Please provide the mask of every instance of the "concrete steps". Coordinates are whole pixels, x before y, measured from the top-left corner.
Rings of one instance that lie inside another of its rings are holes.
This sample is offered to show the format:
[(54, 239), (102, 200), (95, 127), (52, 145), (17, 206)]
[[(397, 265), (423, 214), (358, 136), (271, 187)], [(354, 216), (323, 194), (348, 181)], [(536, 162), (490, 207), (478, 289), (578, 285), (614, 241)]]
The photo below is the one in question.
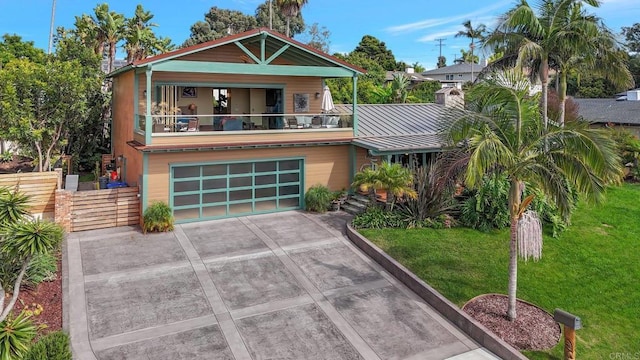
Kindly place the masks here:
[(345, 203), (341, 205), (341, 209), (350, 214), (355, 215), (359, 214), (363, 212), (370, 206), (371, 202), (370, 198), (366, 196), (358, 194), (356, 194), (349, 196)]

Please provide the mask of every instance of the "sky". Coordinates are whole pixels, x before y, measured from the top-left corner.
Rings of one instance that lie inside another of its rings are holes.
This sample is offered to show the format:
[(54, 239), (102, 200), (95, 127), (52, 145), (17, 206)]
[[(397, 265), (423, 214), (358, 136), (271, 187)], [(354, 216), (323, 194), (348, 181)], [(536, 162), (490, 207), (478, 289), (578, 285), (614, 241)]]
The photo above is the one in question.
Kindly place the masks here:
[[(428, 69), (435, 68), (440, 51), (437, 39), (442, 39), (442, 55), (447, 58), (447, 64), (451, 64), (455, 57), (460, 57), (460, 48), (468, 49), (469, 40), (465, 38), (455, 38), (455, 34), (462, 29), (462, 22), (469, 19), (474, 26), (483, 22), (490, 28), (495, 27), (496, 17), (515, 5), (516, 0), (464, 0), (450, 1), (398, 0), (394, 1), (370, 0), (309, 0), (307, 5), (301, 11), (306, 24), (317, 23), (330, 31), (330, 53), (338, 52), (345, 53), (353, 50), (364, 35), (372, 35), (384, 42), (398, 60), (411, 64), (417, 62)], [(191, 24), (204, 19), (204, 14), (213, 6), (241, 11), (252, 15), (262, 0), (188, 0), (184, 1), (148, 0), (113, 0), (108, 2), (112, 10), (123, 13), (128, 17), (132, 16), (136, 5), (140, 3), (155, 15), (153, 21), (159, 25), (155, 30), (158, 35), (171, 38), (175, 44), (181, 44), (189, 37)], [(47, 50), (52, 4), (52, 0), (0, 0), (0, 34), (10, 33), (22, 36), (24, 40), (33, 41), (37, 47)], [(607, 26), (618, 34), (622, 26), (629, 26), (640, 21), (640, 0), (603, 0), (601, 7), (588, 9), (602, 18)], [(93, 13), (93, 8), (102, 1), (78, 0), (56, 0), (55, 26), (72, 27), (75, 16)], [(533, 5), (537, 0), (530, 0)]]

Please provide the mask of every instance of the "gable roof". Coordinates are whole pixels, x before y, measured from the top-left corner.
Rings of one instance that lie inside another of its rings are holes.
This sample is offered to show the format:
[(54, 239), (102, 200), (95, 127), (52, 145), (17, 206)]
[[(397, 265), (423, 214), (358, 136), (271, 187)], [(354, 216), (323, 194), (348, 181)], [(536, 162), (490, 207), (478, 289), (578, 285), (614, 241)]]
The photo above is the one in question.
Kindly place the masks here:
[(120, 72), (134, 68), (144, 67), (150, 65), (178, 58), (182, 56), (199, 52), (229, 44), (237, 41), (241, 41), (262, 36), (269, 37), (282, 43), (287, 44), (300, 51), (311, 55), (317, 58), (328, 62), (340, 67), (346, 68), (357, 73), (363, 74), (367, 71), (334, 56), (325, 53), (291, 38), (289, 38), (275, 31), (264, 28), (258, 28), (214, 40), (171, 51), (144, 59), (135, 61), (127, 66), (113, 72), (108, 76), (113, 76)]
[[(439, 151), (444, 145), (438, 134), (448, 109), (443, 105), (432, 103), (421, 103), (419, 104), (366, 104), (358, 105), (358, 132), (353, 142), (357, 145), (370, 149), (377, 153), (426, 152)], [(340, 104), (335, 107), (340, 113), (351, 112), (351, 105)]]
[(401, 74), (403, 74), (412, 82), (432, 81), (435, 79), (428, 78), (424, 76), (420, 73), (408, 73), (404, 71), (386, 71), (385, 77), (385, 81), (392, 81), (396, 75)]
[(627, 101), (629, 100), (618, 101), (615, 99), (581, 99), (575, 98), (574, 100), (579, 106), (578, 110), (581, 117), (587, 121), (597, 123), (604, 123), (627, 124), (640, 125), (640, 101)]
[[(472, 63), (462, 63), (453, 65), (426, 71), (422, 73), (423, 76), (440, 75), (449, 74), (456, 73), (454, 74), (465, 73), (472, 73)], [(485, 65), (477, 64), (473, 64), (473, 72), (478, 73), (485, 68)]]

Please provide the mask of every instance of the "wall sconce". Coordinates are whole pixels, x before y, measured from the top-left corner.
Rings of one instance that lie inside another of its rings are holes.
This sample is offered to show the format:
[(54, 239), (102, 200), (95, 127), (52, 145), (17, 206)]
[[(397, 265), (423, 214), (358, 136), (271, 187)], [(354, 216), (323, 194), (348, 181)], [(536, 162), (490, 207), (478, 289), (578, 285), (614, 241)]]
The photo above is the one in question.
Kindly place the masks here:
[(143, 94), (146, 98), (147, 93), (146, 89), (145, 91), (144, 89)]
[(320, 92), (316, 92), (315, 95), (315, 99), (319, 99), (320, 97)]

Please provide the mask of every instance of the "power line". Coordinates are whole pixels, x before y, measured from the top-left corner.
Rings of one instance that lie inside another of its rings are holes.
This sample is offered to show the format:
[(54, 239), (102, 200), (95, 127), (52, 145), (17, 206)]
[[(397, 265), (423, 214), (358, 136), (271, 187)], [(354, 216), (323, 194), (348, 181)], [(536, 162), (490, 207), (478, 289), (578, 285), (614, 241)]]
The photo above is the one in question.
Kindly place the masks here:
[(446, 44), (442, 44), (444, 43), (442, 42), (446, 40), (446, 38), (441, 38), (437, 39), (434, 40), (440, 43), (436, 46), (439, 46), (439, 57), (442, 57), (442, 47)]

